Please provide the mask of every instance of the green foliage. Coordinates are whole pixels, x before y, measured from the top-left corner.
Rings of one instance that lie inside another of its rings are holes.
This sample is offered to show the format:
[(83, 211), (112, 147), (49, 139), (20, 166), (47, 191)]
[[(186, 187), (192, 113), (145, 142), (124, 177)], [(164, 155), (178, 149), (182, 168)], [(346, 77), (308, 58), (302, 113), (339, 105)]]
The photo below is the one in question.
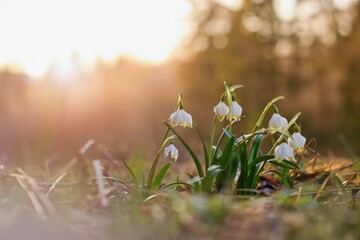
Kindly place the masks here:
[[(284, 139), (291, 138), (291, 134), (287, 131), (295, 122), (301, 113), (296, 114), (285, 129), (260, 128), (267, 113), (275, 103), (284, 98), (280, 96), (273, 99), (267, 104), (256, 123), (252, 132), (246, 135), (242, 134), (237, 137), (232, 131), (232, 126), (236, 121), (228, 118), (228, 124), (224, 129), (218, 140), (216, 145), (206, 146), (205, 141), (197, 129), (204, 152), (204, 159), (203, 163), (186, 141), (170, 124), (165, 123), (183, 145), (190, 155), (198, 172), (198, 176), (190, 176), (188, 183), (192, 185), (195, 190), (209, 193), (230, 191), (236, 194), (246, 194), (257, 188), (261, 174), (271, 173), (276, 175), (286, 187), (291, 187), (291, 172), (298, 168), (297, 163), (285, 160), (278, 161), (273, 154), (275, 147), (281, 143)], [(224, 84), (225, 90), (221, 97), (226, 102), (229, 107), (229, 113), (232, 111), (231, 104), (235, 95), (234, 91), (242, 85), (228, 86), (226, 82)], [(277, 140), (272, 146), (268, 154), (264, 154), (262, 143), (266, 136), (272, 136), (275, 132), (279, 135)], [(215, 115), (212, 126), (210, 144), (214, 142), (214, 135), (217, 123), (217, 119)], [(202, 168), (205, 168), (205, 173)]]

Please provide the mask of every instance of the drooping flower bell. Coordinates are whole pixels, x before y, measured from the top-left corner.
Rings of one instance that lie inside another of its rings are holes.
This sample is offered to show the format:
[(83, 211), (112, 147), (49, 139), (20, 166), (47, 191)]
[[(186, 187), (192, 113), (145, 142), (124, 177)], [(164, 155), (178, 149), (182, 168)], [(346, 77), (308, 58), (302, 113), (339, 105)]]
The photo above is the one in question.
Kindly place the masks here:
[(294, 132), (291, 138), (288, 138), (288, 142), (289, 146), (293, 148), (296, 151), (294, 152), (300, 153), (304, 151), (304, 147), (306, 142), (306, 138), (303, 136), (302, 136), (300, 132)]
[(242, 109), (242, 108), (236, 101), (235, 95), (233, 95), (231, 104), (230, 111), (227, 115), (227, 119), (238, 121), (241, 119)]
[(188, 127), (192, 127), (192, 116), (184, 110), (182, 109), (178, 109), (173, 113), (171, 114), (170, 119), (170, 125), (174, 127), (178, 125), (185, 127), (188, 126)]
[(214, 108), (214, 112), (217, 118), (220, 122), (223, 121), (223, 120), (229, 112), (229, 110), (228, 106), (224, 103), (225, 102), (221, 100)]
[(274, 151), (275, 159), (280, 161), (281, 160), (285, 160), (283, 159), (290, 160), (294, 160), (294, 149), (287, 144), (289, 143), (283, 142), (276, 147)]
[(277, 130), (283, 130), (283, 131), (287, 130), (288, 124), (288, 120), (280, 115), (279, 113), (274, 113), (269, 122), (269, 129), (273, 130), (275, 132)]
[(169, 153), (170, 153), (171, 158), (172, 158), (176, 161), (178, 157), (178, 151), (175, 146), (171, 143), (168, 147), (164, 148), (164, 156), (167, 157), (168, 157)]
[(178, 125), (185, 127), (188, 126), (188, 127), (192, 127), (192, 116), (183, 109), (182, 102), (182, 96), (183, 95), (179, 94), (179, 98), (178, 102), (177, 109), (175, 112), (170, 115), (170, 124), (173, 128), (174, 127)]

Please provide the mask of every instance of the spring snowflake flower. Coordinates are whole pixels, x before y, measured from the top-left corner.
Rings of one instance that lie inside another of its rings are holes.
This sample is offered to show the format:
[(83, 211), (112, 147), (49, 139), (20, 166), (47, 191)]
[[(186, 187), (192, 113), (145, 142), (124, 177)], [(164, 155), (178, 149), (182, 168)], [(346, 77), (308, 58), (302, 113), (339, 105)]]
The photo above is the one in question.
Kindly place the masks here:
[(289, 160), (293, 160), (294, 158), (294, 149), (291, 147), (285, 142), (283, 142), (276, 147), (274, 152), (276, 161), (277, 160), (285, 160), (283, 159)]
[(288, 123), (287, 119), (283, 117), (279, 114), (278, 113), (274, 113), (269, 122), (269, 128), (275, 130), (273, 131), (280, 130), (287, 130), (288, 124)]
[(289, 138), (288, 141), (288, 145), (294, 149), (297, 153), (302, 153), (300, 152), (304, 151), (304, 147), (306, 142), (306, 138), (301, 135), (301, 133), (297, 132), (295, 132), (292, 136), (292, 138)]
[(171, 143), (168, 147), (164, 148), (164, 153), (165, 157), (169, 157), (168, 156), (170, 152), (171, 159), (172, 158), (176, 161), (178, 157), (178, 151), (174, 145), (172, 144)]
[(242, 108), (236, 101), (232, 101), (231, 106), (231, 114), (230, 112), (227, 116), (228, 119), (232, 119), (236, 121), (239, 121), (241, 117), (242, 112)]
[(217, 119), (221, 122), (229, 112), (229, 109), (227, 105), (222, 101), (220, 101), (214, 108), (214, 112), (217, 117)]
[(173, 113), (171, 114), (170, 119), (170, 125), (174, 127), (178, 125), (185, 127), (188, 126), (188, 127), (192, 127), (192, 116), (184, 110), (182, 109), (178, 109)]

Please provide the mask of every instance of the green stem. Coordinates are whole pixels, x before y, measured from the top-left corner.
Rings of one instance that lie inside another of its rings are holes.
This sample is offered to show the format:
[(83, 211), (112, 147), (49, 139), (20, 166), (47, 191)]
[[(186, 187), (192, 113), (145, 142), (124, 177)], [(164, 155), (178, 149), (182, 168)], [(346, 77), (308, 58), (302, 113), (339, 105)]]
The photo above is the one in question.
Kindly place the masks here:
[(255, 126), (254, 127), (252, 132), (254, 132), (258, 130), (266, 114), (274, 103), (279, 100), (284, 99), (284, 97), (283, 96), (279, 96), (275, 98), (270, 101), (264, 109), (259, 118)]
[(164, 135), (162, 140), (158, 151), (153, 162), (152, 166), (150, 170), (149, 176), (148, 177), (147, 186), (150, 190), (151, 187), (157, 166), (160, 156), (162, 150), (166, 141), (167, 137), (168, 133), (169, 134), (170, 129), (168, 126), (167, 128)]
[(229, 109), (229, 113), (228, 117), (229, 115), (228, 122), (229, 120), (228, 130), (231, 134), (232, 130), (232, 122), (233, 124), (232, 117), (232, 92), (231, 92), (227, 83), (228, 82), (224, 82), (224, 85), (227, 98), (227, 101)]
[[(213, 146), (213, 141), (215, 133), (216, 126), (217, 120), (216, 114), (213, 119), (211, 131), (210, 141), (209, 148), (209, 159), (212, 159), (213, 149), (214, 151)], [(208, 165), (209, 167), (209, 163), (207, 163)]]

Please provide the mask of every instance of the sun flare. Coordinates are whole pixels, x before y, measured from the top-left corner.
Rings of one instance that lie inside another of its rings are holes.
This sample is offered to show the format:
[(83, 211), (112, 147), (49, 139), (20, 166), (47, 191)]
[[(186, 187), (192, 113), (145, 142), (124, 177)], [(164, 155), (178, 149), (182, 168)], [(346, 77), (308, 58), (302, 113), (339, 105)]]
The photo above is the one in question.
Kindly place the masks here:
[(128, 55), (145, 61), (156, 62), (164, 61), (172, 52), (185, 34), (186, 28), (186, 16), (190, 9), (189, 3), (182, 0), (155, 0), (151, 1), (141, 0), (126, 1), (122, 0), (78, 0), (74, 1), (66, 0), (61, 1), (51, 0), (16, 0), (10, 1), (0, 0), (0, 27), (2, 31), (0, 45), (0, 65), (10, 64), (18, 66), (34, 76), (40, 76), (56, 59), (65, 55), (77, 54), (84, 65), (88, 65), (98, 57), (110, 61), (120, 55)]

